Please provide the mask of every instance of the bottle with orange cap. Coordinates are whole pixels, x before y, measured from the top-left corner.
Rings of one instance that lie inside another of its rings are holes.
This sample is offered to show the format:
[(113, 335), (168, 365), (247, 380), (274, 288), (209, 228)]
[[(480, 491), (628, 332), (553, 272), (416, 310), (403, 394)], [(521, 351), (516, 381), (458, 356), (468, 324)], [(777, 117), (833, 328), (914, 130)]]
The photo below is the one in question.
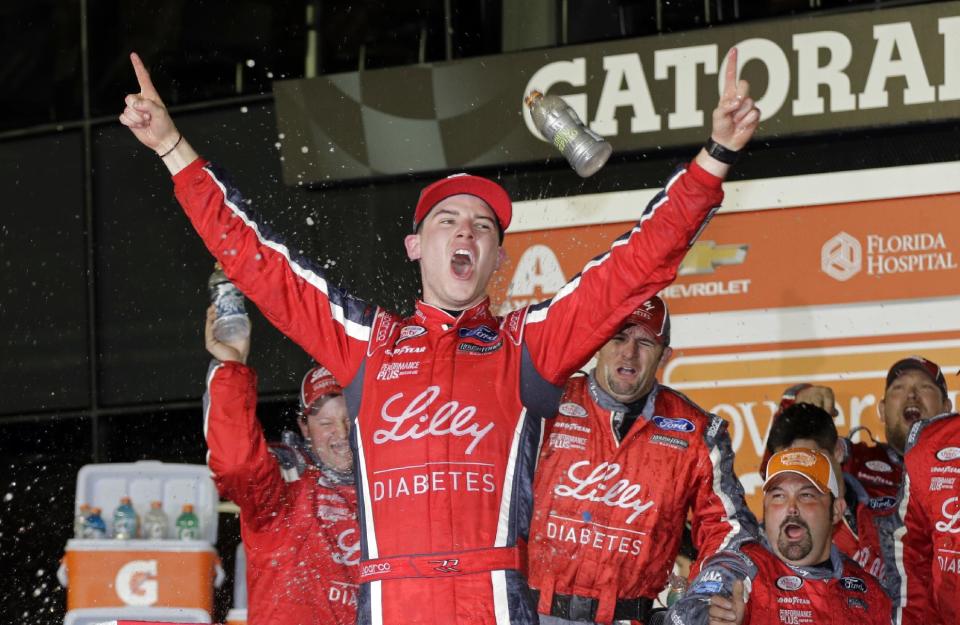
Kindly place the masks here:
[(199, 520), (194, 511), (194, 506), (191, 504), (184, 504), (180, 515), (175, 522), (176, 527), (177, 537), (181, 540), (196, 540), (200, 539), (200, 531)]
[(113, 530), (114, 538), (121, 540), (136, 538), (138, 534), (139, 524), (139, 518), (134, 508), (130, 497), (125, 496), (120, 499), (120, 505), (115, 509), (113, 517)]

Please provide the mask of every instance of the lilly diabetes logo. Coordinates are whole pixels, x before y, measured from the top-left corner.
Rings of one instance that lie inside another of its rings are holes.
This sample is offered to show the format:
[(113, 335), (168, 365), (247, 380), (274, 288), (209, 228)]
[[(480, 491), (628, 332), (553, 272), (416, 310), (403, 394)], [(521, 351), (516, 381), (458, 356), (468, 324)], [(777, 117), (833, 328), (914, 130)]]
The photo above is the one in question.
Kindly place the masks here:
[(859, 273), (862, 268), (862, 247), (858, 240), (845, 232), (840, 232), (825, 243), (821, 249), (821, 270), (830, 277), (841, 282), (846, 281)]
[(472, 338), (484, 343), (492, 343), (497, 340), (498, 334), (496, 331), (485, 325), (481, 325), (474, 328), (460, 328), (458, 332), (460, 338)]

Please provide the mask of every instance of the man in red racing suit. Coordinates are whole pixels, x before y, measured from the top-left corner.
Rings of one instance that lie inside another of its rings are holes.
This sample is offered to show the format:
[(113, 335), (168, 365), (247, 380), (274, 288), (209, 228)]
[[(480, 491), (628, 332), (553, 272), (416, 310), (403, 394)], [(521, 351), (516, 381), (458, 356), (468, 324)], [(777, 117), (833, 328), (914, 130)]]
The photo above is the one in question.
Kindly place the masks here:
[(302, 382), (300, 427), (308, 444), (269, 448), (256, 415), (256, 373), (245, 365), (250, 343), (249, 338), (228, 343), (217, 341), (212, 332), (213, 311), (211, 306), (206, 325), (206, 346), (214, 358), (207, 376), (207, 392), (204, 398), (204, 431), (209, 450), (208, 462), (220, 495), (233, 501), (240, 507), (241, 533), (247, 557), (248, 624), (253, 625), (354, 625), (356, 617), (359, 535), (356, 518), (356, 493), (347, 438), (348, 422), (340, 387), (327, 370), (317, 366), (307, 372)]
[(905, 474), (898, 511), (899, 526), (894, 532), (894, 548), (886, 554), (888, 570), (893, 570), (895, 595), (893, 618), (894, 625), (953, 624), (960, 622), (960, 483), (960, 414), (954, 413), (915, 422), (908, 436), (905, 457)]
[(792, 624), (843, 625), (851, 624), (888, 625), (890, 600), (878, 582), (853, 561), (840, 553), (830, 539), (841, 510), (836, 474), (828, 457), (822, 451), (803, 448), (788, 448), (773, 454), (768, 466), (769, 471), (764, 484), (764, 532), (761, 542), (745, 544), (736, 550), (721, 552), (706, 560), (684, 597), (671, 607), (664, 622), (674, 625), (702, 625), (725, 622), (748, 625)]
[(532, 509), (532, 478), (539, 445), (541, 419), (554, 415), (563, 382), (607, 340), (638, 305), (671, 282), (685, 253), (721, 200), (721, 180), (760, 120), (744, 81), (736, 81), (736, 51), (731, 54), (725, 91), (714, 114), (711, 142), (690, 165), (680, 170), (640, 216), (641, 221), (548, 301), (497, 318), (491, 311), (486, 289), (501, 253), (501, 237), (513, 214), (509, 196), (497, 183), (461, 174), (437, 181), (423, 191), (414, 213), (415, 232), (404, 240), (408, 258), (419, 261), (423, 298), (407, 319), (354, 298), (327, 282), (320, 269), (266, 229), (240, 194), (217, 169), (201, 159), (174, 126), (138, 56), (132, 57), (142, 92), (128, 95), (121, 119), (142, 143), (157, 153), (174, 176), (175, 193), (194, 226), (230, 278), (279, 329), (344, 381), (357, 465), (362, 555), (359, 624), (536, 623), (525, 579), (525, 545)]
[(597, 353), (597, 367), (587, 376), (577, 376), (568, 381), (557, 416), (547, 424), (535, 481), (534, 515), (529, 546), (529, 582), (538, 599), (541, 625), (558, 625), (575, 621), (609, 623), (615, 620), (646, 621), (654, 599), (665, 585), (679, 549), (684, 522), (690, 514), (693, 543), (702, 558), (757, 538), (757, 522), (744, 503), (742, 487), (733, 470), (733, 454), (725, 420), (702, 410), (683, 395), (656, 382), (656, 372), (670, 357), (669, 315), (665, 303), (655, 295), (634, 312), (619, 333)]

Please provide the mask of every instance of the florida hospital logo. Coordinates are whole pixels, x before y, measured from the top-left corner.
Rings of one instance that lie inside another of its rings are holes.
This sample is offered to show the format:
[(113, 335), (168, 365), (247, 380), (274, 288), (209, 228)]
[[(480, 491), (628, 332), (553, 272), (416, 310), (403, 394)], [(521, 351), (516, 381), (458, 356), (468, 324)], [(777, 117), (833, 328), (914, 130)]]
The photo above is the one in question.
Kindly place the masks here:
[(862, 248), (860, 242), (852, 236), (844, 232), (840, 232), (825, 243), (821, 249), (821, 270), (830, 277), (841, 282), (848, 280), (860, 272), (862, 265)]

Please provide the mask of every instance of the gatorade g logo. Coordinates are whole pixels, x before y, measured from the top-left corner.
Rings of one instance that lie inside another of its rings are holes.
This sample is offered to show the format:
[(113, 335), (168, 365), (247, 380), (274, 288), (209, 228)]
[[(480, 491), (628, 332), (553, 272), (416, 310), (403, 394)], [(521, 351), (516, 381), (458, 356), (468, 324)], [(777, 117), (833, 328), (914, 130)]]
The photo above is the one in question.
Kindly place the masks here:
[(126, 605), (135, 606), (150, 606), (155, 604), (158, 599), (157, 560), (135, 560), (127, 563), (118, 571), (115, 580), (115, 587), (117, 595)]

